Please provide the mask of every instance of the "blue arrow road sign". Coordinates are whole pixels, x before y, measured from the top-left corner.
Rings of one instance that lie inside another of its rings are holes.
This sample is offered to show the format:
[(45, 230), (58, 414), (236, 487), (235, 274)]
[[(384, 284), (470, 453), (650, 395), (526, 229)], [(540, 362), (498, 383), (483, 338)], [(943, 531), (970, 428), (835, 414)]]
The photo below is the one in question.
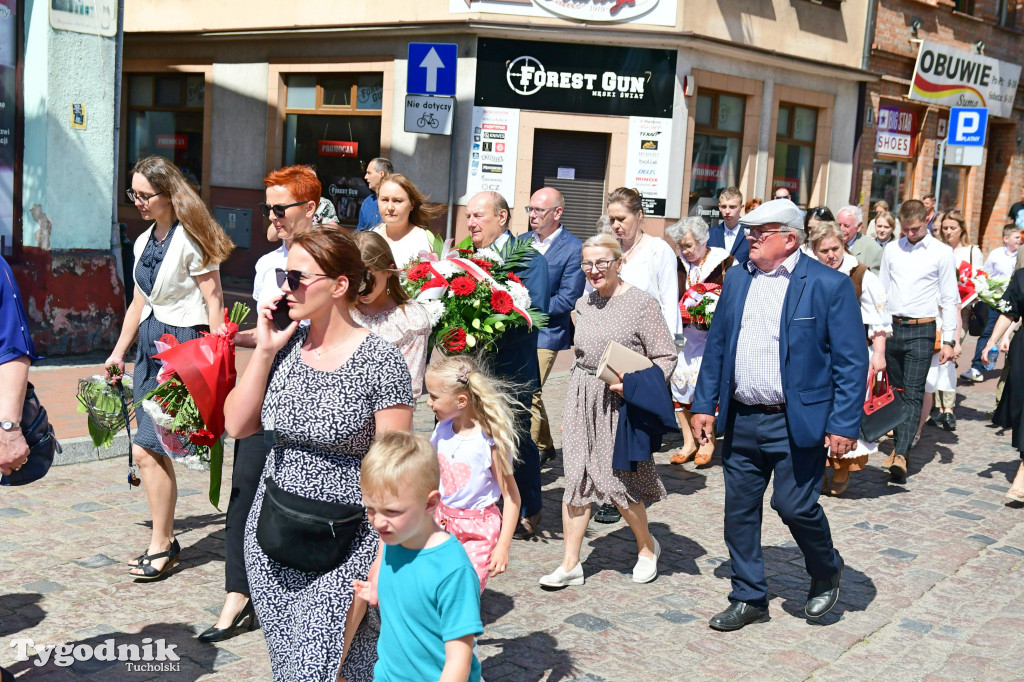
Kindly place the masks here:
[(952, 107), (950, 113), (948, 131), (947, 144), (957, 146), (984, 146), (987, 126), (988, 109), (983, 107), (978, 108)]
[(409, 43), (408, 54), (407, 94), (454, 96), (456, 91), (456, 71), (458, 55), (458, 44)]

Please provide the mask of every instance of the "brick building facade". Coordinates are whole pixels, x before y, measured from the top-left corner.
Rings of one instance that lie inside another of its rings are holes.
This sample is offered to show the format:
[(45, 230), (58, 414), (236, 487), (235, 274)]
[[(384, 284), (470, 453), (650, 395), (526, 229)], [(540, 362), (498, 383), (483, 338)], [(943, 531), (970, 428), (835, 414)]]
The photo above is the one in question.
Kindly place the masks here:
[[(938, 167), (937, 151), (939, 138), (944, 135), (949, 109), (908, 98), (921, 42), (925, 40), (1018, 66), (1024, 59), (1024, 4), (1016, 0), (931, 0), (876, 0), (873, 37), (869, 51), (865, 50), (866, 68), (881, 78), (865, 87), (863, 122), (853, 192), (855, 200), (867, 210), (885, 198), (895, 210), (900, 201), (934, 192)], [(958, 165), (955, 158), (946, 158), (939, 200), (940, 208), (959, 208), (965, 215), (974, 241), (987, 250), (999, 245), (1010, 206), (1020, 199), (1024, 182), (1024, 91), (1017, 88), (1010, 116), (990, 116), (987, 139), (979, 165)], [(875, 151), (879, 116), (903, 113), (915, 127), (910, 149)]]

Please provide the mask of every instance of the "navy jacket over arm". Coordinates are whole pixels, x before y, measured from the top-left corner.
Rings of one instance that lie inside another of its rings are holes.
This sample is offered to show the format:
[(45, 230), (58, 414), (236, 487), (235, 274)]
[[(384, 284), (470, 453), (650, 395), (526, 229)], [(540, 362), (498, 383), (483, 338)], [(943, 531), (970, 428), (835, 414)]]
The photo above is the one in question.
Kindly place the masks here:
[[(538, 347), (553, 350), (564, 350), (571, 347), (573, 339), (573, 327), (570, 314), (583, 293), (586, 279), (580, 265), (582, 241), (563, 227), (561, 232), (544, 255), (547, 262), (550, 288), (549, 320), (546, 328), (539, 330)], [(533, 231), (528, 231), (518, 238), (522, 240), (533, 240)]]
[[(494, 357), (493, 372), (513, 382), (518, 396), (530, 396), (541, 389), (539, 365), (537, 353), (539, 331), (536, 327), (529, 329), (525, 326), (518, 326), (508, 330), (497, 339)], [(534, 252), (533, 256), (526, 266), (517, 272), (530, 294), (532, 306), (544, 313), (548, 313), (550, 298), (548, 267), (545, 257), (538, 252)], [(511, 239), (505, 242), (506, 249), (511, 243)]]
[(620, 408), (613, 453), (613, 469), (621, 471), (636, 471), (637, 462), (650, 460), (654, 451), (661, 450), (662, 436), (667, 432), (679, 430), (672, 402), (663, 371), (657, 365), (623, 375), (623, 385), (624, 403)]
[[(779, 349), (782, 384), (787, 406), (786, 415), (788, 431), (795, 445), (802, 448), (823, 446), (826, 433), (855, 439), (859, 435), (868, 365), (868, 355), (863, 336), (863, 326), (858, 303), (850, 278), (802, 254), (790, 278), (781, 319)], [(753, 276), (746, 266), (730, 268), (709, 334), (698, 378), (692, 413), (714, 414), (717, 403), (721, 424), (727, 419), (732, 398), (736, 349), (746, 298)]]
[[(730, 253), (741, 266), (746, 263), (749, 258), (749, 245), (744, 235), (742, 226), (730, 252)], [(710, 228), (707, 246), (713, 246), (725, 249), (725, 230), (724, 223), (720, 223)]]

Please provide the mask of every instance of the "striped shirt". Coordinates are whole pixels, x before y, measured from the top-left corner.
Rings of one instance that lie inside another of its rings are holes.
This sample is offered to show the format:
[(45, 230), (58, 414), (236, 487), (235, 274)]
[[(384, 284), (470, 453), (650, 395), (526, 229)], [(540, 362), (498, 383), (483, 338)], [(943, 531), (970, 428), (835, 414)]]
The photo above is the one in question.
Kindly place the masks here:
[(761, 270), (751, 260), (746, 263), (753, 276), (745, 301), (737, 345), (733, 382), (733, 398), (747, 405), (773, 405), (785, 403), (781, 378), (780, 359), (780, 334), (782, 313), (791, 274), (800, 257), (800, 251), (795, 251), (776, 270), (766, 273)]

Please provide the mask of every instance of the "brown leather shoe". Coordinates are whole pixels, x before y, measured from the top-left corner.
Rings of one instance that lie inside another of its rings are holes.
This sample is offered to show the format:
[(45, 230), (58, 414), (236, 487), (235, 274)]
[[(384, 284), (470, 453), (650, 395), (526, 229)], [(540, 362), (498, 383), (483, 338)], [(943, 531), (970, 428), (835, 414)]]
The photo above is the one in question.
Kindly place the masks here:
[[(700, 448), (697, 453), (694, 459), (695, 466), (700, 467), (706, 466), (711, 462), (715, 447), (714, 441)], [(704, 450), (709, 447), (710, 445), (710, 449)]]
[(694, 455), (697, 451), (692, 451), (686, 455), (681, 451), (674, 454), (670, 460), (670, 464), (682, 465), (689, 461)]
[(521, 539), (529, 539), (535, 536), (539, 529), (539, 525), (541, 518), (541, 513), (539, 512), (532, 516), (521, 518), (516, 533)]
[(888, 455), (883, 461), (880, 467), (884, 469), (889, 469), (892, 465), (896, 456), (895, 452)]
[(893, 479), (904, 479), (907, 473), (907, 465), (906, 458), (902, 455), (894, 455), (893, 461), (889, 468), (889, 473)]

